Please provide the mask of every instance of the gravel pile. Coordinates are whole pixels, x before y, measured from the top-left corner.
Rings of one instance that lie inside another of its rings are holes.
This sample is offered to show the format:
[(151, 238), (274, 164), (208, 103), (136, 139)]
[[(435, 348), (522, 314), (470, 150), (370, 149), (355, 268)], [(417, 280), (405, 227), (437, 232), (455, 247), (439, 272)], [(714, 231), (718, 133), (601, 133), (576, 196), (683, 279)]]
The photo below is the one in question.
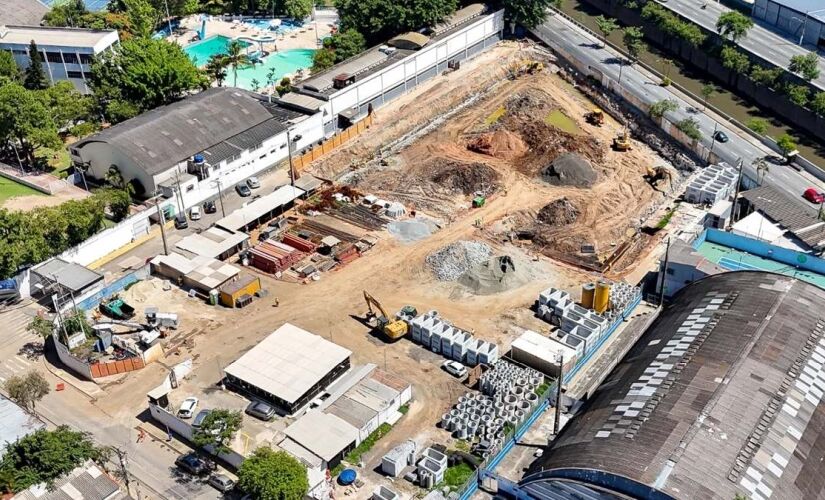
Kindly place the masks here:
[(489, 260), (493, 253), (492, 249), (485, 243), (474, 241), (457, 241), (440, 249), (426, 257), (426, 262), (438, 280), (443, 281), (454, 281), (459, 279), (464, 273), (478, 265)]

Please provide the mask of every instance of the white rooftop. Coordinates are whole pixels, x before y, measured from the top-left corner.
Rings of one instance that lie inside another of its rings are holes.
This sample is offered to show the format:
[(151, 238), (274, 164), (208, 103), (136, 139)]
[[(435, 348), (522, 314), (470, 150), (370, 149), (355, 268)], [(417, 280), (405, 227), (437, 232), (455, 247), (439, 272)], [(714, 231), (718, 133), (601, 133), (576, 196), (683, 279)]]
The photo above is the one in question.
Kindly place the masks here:
[(33, 39), (39, 47), (66, 47), (92, 49), (97, 53), (117, 42), (119, 37), (116, 30), (98, 30), (75, 28), (40, 27), (34, 26), (9, 26), (0, 26), (0, 45), (23, 45), (28, 46)]
[(798, 251), (805, 252), (803, 248), (798, 245), (790, 238), (786, 236), (787, 231), (769, 220), (758, 211), (755, 211), (732, 225), (731, 229), (733, 233), (759, 240), (778, 246), (791, 249)]
[(216, 222), (216, 225), (228, 230), (236, 231), (255, 221), (264, 215), (288, 203), (305, 194), (304, 190), (288, 185), (279, 187), (273, 192), (247, 204), (247, 205), (236, 210), (232, 213)]
[(45, 424), (36, 417), (23, 410), (20, 406), (0, 394), (0, 457), (3, 457), (7, 443), (12, 443), (25, 436), (45, 427)]
[(197, 255), (189, 258), (172, 251), (169, 255), (159, 255), (151, 260), (151, 264), (166, 266), (196, 283), (205, 290), (210, 290), (216, 288), (241, 272), (237, 267), (209, 257)]
[(539, 358), (552, 363), (557, 363), (557, 357), (560, 352), (566, 360), (575, 358), (577, 354), (576, 350), (554, 339), (542, 335), (534, 331), (529, 330), (525, 330), (524, 333), (511, 344), (511, 348), (518, 349), (522, 351), (527, 352)]
[(249, 239), (249, 235), (239, 232), (235, 232), (229, 231), (213, 226), (199, 234), (192, 234), (184, 238), (176, 244), (176, 248), (198, 255), (212, 258), (216, 258), (227, 251)]
[(283, 431), (286, 436), (322, 459), (329, 461), (350, 445), (354, 443), (358, 436), (358, 430), (342, 419), (334, 415), (315, 410), (311, 410)]
[(226, 373), (257, 387), (285, 401), (292, 403), (296, 401), (327, 375), (334, 368), (353, 354), (349, 350), (287, 322), (251, 349), (225, 369)]

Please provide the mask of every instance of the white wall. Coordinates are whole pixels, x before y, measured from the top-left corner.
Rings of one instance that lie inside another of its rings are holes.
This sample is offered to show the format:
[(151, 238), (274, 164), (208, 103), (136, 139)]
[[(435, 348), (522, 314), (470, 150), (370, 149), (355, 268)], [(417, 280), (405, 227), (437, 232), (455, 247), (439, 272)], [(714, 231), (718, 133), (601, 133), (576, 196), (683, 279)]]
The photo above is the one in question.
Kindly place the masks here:
[(53, 343), (55, 346), (59, 358), (67, 367), (78, 375), (87, 379), (88, 380), (93, 380), (91, 372), (90, 365), (80, 360), (71, 354), (66, 346), (55, 339), (53, 339)]
[(149, 218), (157, 210), (147, 210), (138, 214), (125, 219), (115, 226), (98, 233), (86, 240), (81, 244), (62, 253), (59, 257), (68, 262), (72, 262), (82, 265), (88, 265), (131, 242), (135, 239), (148, 234), (150, 229)]

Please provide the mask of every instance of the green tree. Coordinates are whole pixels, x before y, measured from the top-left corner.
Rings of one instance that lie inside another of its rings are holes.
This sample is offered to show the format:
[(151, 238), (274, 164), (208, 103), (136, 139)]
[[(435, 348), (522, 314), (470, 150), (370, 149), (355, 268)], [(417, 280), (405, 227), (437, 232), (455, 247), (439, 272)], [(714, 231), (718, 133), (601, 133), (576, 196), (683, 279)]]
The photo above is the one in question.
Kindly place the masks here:
[(503, 0), (502, 5), (505, 10), (505, 18), (509, 21), (523, 26), (527, 28), (532, 28), (541, 24), (545, 21), (549, 7), (560, 7), (561, 2), (557, 0)]
[(48, 26), (63, 27), (80, 27), (80, 21), (83, 16), (89, 13), (85, 6), (84, 0), (69, 0), (62, 2), (56, 2), (46, 14), (43, 19), (44, 24)]
[(359, 54), (366, 49), (366, 41), (363, 35), (354, 29), (349, 29), (335, 33), (324, 41), (324, 47), (333, 50), (335, 55), (335, 63), (341, 62)]
[(628, 27), (623, 30), (623, 36), (622, 40), (628, 53), (634, 62), (638, 59), (645, 47), (645, 43), (643, 40), (644, 36), (642, 30), (637, 27)]
[(34, 316), (31, 322), (26, 326), (26, 331), (42, 337), (45, 339), (52, 335), (54, 331), (54, 322), (47, 318), (38, 314), (39, 315)]
[(241, 425), (242, 417), (239, 411), (234, 411), (223, 409), (216, 409), (210, 411), (208, 415), (204, 418), (200, 426), (195, 431), (192, 439), (194, 444), (202, 448), (208, 447), (208, 450), (215, 455), (219, 455), (231, 451), (230, 444)]
[(656, 119), (662, 118), (666, 113), (674, 111), (679, 108), (677, 101), (670, 99), (665, 99), (659, 101), (650, 106), (649, 112), (650, 116)]
[(225, 57), (227, 67), (231, 67), (233, 72), (233, 86), (237, 88), (237, 71), (239, 66), (249, 65), (251, 61), (247, 54), (244, 52), (244, 48), (239, 40), (232, 40), (227, 49), (227, 54)]
[(720, 53), (721, 62), (723, 66), (730, 71), (734, 80), (738, 78), (739, 75), (746, 74), (750, 67), (750, 61), (747, 55), (733, 47), (729, 46), (725, 46)]
[(313, 59), (312, 72), (320, 72), (331, 67), (335, 64), (335, 53), (332, 49), (323, 48), (316, 51), (313, 55)]
[(619, 26), (615, 19), (599, 15), (595, 20), (598, 28), (602, 35), (604, 41), (603, 46), (606, 46), (607, 39), (613, 31), (619, 28)]
[(681, 131), (688, 137), (694, 140), (699, 140), (702, 134), (700, 130), (698, 121), (693, 118), (686, 118), (676, 123), (676, 127)]
[(179, 45), (162, 40), (156, 40), (145, 38), (134, 38), (124, 42), (112, 51), (106, 51), (95, 59), (92, 66), (90, 84), (98, 101), (102, 104), (109, 119), (115, 121), (119, 117), (114, 115), (127, 115), (135, 111), (140, 112), (173, 102), (192, 90), (205, 87), (208, 83), (208, 78), (198, 70)]
[(124, 12), (128, 18), (131, 26), (131, 31), (135, 36), (144, 37), (151, 37), (152, 34), (160, 18), (159, 13), (148, 0), (122, 0), (125, 8)]
[(810, 95), (810, 88), (806, 85), (799, 85), (788, 83), (784, 89), (785, 93), (791, 102), (799, 106), (805, 107), (808, 104)]
[(769, 68), (763, 66), (759, 64), (755, 64), (751, 67), (750, 78), (753, 82), (773, 89), (779, 81), (783, 73), (782, 69), (777, 67)]
[(313, 0), (283, 0), (283, 12), (287, 17), (302, 21), (311, 15), (313, 4)]
[(44, 72), (42, 65), (43, 61), (42, 54), (39, 50), (34, 40), (31, 40), (29, 47), (29, 55), (30, 61), (28, 66), (24, 72), (24, 86), (30, 90), (35, 90), (44, 89), (49, 86), (49, 82)]
[(23, 375), (12, 375), (4, 384), (4, 388), (8, 394), (10, 399), (27, 409), (34, 412), (36, 403), (51, 391), (49, 384), (40, 372), (35, 371), (31, 371)]
[(717, 89), (715, 85), (709, 83), (702, 86), (700, 92), (703, 98), (704, 108), (707, 108), (708, 101), (710, 97), (711, 97), (716, 93)]
[(198, 0), (149, 0), (153, 8), (160, 13), (161, 17), (165, 19), (168, 7), (169, 16), (174, 17), (182, 17), (197, 13), (199, 6)]
[(720, 15), (716, 23), (716, 27), (721, 36), (730, 40), (735, 43), (742, 38), (746, 36), (749, 29), (753, 27), (754, 23), (749, 17), (737, 11), (729, 11)]
[[(110, 188), (110, 189), (97, 190), (96, 195), (100, 196), (105, 200), (112, 218), (115, 222), (119, 222), (128, 215), (131, 203), (131, 194), (129, 189), (118, 189)], [(126, 185), (131, 189), (131, 184)]]
[(40, 92), (40, 96), (44, 104), (50, 112), (56, 127), (60, 130), (66, 129), (77, 122), (82, 120), (86, 120), (90, 118), (93, 105), (92, 101), (90, 97), (79, 93), (69, 81), (58, 81), (53, 86)]
[(19, 84), (12, 83), (0, 87), (0, 141), (17, 141), (25, 159), (29, 165), (36, 165), (35, 150), (41, 147), (57, 148), (62, 144), (50, 112), (36, 93), (28, 90)]
[(279, 96), (282, 96), (292, 90), (291, 82), (289, 78), (285, 77), (279, 82), (279, 84), (275, 89)]
[(248, 458), (241, 465), (238, 471), (238, 483), (242, 490), (260, 499), (299, 500), (303, 498), (308, 490), (308, 481), (305, 467), (295, 458), (283, 451), (275, 451), (270, 448), (259, 448)]
[(796, 55), (791, 57), (789, 66), (789, 70), (794, 73), (799, 74), (804, 80), (809, 81), (819, 78), (820, 72), (818, 65), (819, 59), (818, 53), (811, 52), (806, 55)]
[(766, 120), (758, 118), (751, 118), (747, 123), (747, 127), (754, 132), (761, 135), (765, 135), (767, 133), (769, 126), (768, 122)]
[(226, 70), (227, 66), (227, 61), (223, 54), (214, 54), (209, 59), (204, 69), (209, 78), (216, 82), (218, 86), (222, 86), (227, 74)]
[(61, 426), (52, 431), (41, 429), (8, 445), (0, 465), (0, 471), (5, 476), (11, 473), (15, 479), (14, 490), (19, 492), (33, 485), (43, 483), (52, 484), (55, 480), (71, 471), (89, 459), (101, 462), (106, 458), (106, 451), (95, 446), (88, 434), (74, 431), (67, 426)]
[(0, 50), (0, 78), (6, 78), (12, 82), (19, 82), (21, 77), (21, 73), (19, 68), (10, 51)]
[(825, 116), (825, 92), (819, 91), (810, 102), (810, 108), (816, 113), (821, 116)]
[(784, 134), (778, 138), (776, 142), (778, 147), (783, 154), (786, 160), (789, 154), (797, 149), (797, 145), (793, 138), (788, 134)]
[[(396, 2), (389, 0), (334, 0), (340, 19), (341, 30), (354, 29), (366, 37), (369, 44), (383, 42), (397, 34), (412, 30), (417, 30), (426, 26), (433, 26), (454, 12), (457, 6), (457, 0), (408, 0), (404, 2)], [(532, 0), (507, 0), (510, 2), (530, 4)], [(548, 0), (538, 0), (538, 3), (547, 3)]]

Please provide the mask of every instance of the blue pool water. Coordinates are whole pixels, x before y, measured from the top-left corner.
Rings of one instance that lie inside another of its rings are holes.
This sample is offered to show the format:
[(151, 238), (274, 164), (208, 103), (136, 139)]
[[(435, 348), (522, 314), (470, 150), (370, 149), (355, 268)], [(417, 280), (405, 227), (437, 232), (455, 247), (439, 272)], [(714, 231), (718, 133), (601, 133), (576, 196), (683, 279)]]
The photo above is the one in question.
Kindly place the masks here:
[(281, 20), (281, 24), (277, 27), (271, 27), (270, 23), (273, 19), (251, 19), (243, 22), (243, 24), (256, 29), (264, 30), (279, 34), (287, 33), (302, 26), (303, 22), (286, 19)]
[[(192, 58), (198, 67), (204, 66), (209, 60), (212, 55), (219, 54), (226, 54), (228, 51), (228, 47), (232, 39), (228, 37), (220, 35), (208, 37), (205, 40), (194, 43), (183, 48), (184, 52)], [(242, 41), (241, 44), (245, 47), (250, 44)]]
[[(249, 90), (254, 90), (253, 85), (253, 80), (257, 80), (261, 87), (266, 86), (267, 75), (272, 67), (276, 72), (276, 82), (280, 80), (283, 76), (290, 73), (294, 73), (299, 69), (304, 69), (309, 68), (312, 64), (313, 55), (315, 51), (311, 49), (292, 49), (271, 54), (265, 58), (263, 62), (250, 66), (239, 68), (237, 76), (237, 86)], [(230, 85), (234, 83), (234, 77), (232, 69), (230, 67), (227, 71), (226, 85)]]

